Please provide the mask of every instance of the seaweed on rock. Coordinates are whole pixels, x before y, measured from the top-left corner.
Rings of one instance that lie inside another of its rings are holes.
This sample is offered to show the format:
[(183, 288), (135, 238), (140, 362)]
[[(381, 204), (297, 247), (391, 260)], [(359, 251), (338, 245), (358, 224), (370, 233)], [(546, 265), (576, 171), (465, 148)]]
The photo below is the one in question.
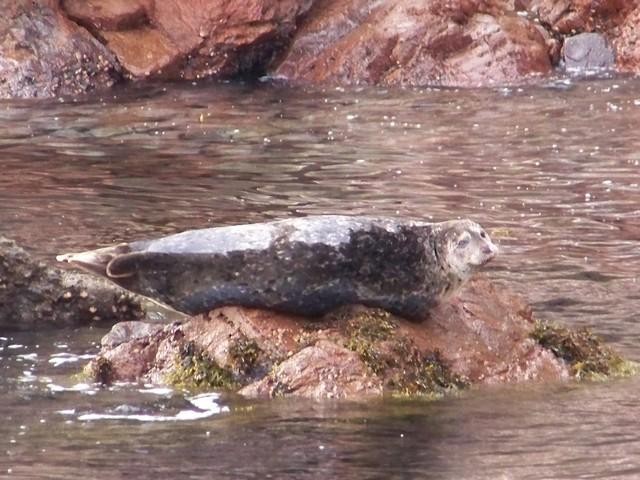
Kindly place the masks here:
[(165, 377), (166, 383), (180, 389), (192, 391), (201, 391), (215, 389), (230, 389), (236, 386), (232, 373), (219, 365), (196, 345), (194, 342), (186, 342), (180, 349), (176, 359), (174, 367)]
[(354, 314), (347, 322), (347, 338), (345, 346), (358, 354), (360, 358), (373, 373), (383, 378), (387, 391), (394, 395), (439, 397), (445, 394), (465, 388), (470, 385), (468, 380), (454, 373), (438, 351), (422, 352), (407, 335), (399, 332), (392, 315), (382, 310), (365, 310)]
[(604, 344), (600, 338), (587, 328), (575, 330), (560, 326), (552, 323), (537, 321), (530, 336), (543, 347), (551, 351), (556, 357), (560, 358), (569, 364), (571, 374), (578, 379), (602, 379), (607, 377), (626, 376), (636, 374), (639, 370), (636, 363), (624, 359), (612, 349)]

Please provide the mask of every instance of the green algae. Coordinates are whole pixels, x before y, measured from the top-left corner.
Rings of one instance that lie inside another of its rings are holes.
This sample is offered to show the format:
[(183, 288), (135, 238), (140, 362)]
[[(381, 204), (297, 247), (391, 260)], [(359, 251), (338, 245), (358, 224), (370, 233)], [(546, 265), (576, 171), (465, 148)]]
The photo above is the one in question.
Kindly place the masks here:
[(543, 347), (549, 350), (557, 357), (568, 363), (572, 375), (579, 380), (596, 380), (614, 377), (620, 377), (634, 375), (640, 372), (640, 367), (637, 363), (626, 360), (604, 344), (600, 338), (587, 328), (574, 330), (547, 322), (537, 321), (530, 336)]
[(215, 389), (231, 389), (236, 386), (232, 373), (218, 364), (192, 342), (187, 342), (181, 348), (175, 360), (175, 364), (174, 368), (165, 378), (166, 383), (180, 389), (191, 391), (199, 391)]
[(418, 366), (417, 375), (413, 382), (419, 394), (427, 392), (443, 394), (454, 390), (458, 390), (469, 386), (469, 381), (461, 376), (453, 373), (441, 356), (439, 351), (435, 351), (428, 355), (423, 357), (421, 362)]
[(390, 313), (380, 310), (365, 310), (348, 318), (346, 330), (347, 339), (345, 347), (357, 353), (366, 366), (375, 374), (384, 379), (386, 389), (394, 396), (420, 396), (434, 398), (465, 388), (469, 385), (468, 380), (452, 372), (438, 351), (427, 353), (421, 352), (410, 338), (398, 332), (398, 326)]
[(387, 382), (392, 391), (392, 395), (405, 397), (420, 396), (431, 398), (439, 398), (447, 394), (451, 394), (464, 389), (470, 385), (469, 380), (464, 377), (453, 372), (438, 350), (426, 353), (420, 352), (410, 339), (405, 337), (398, 340), (393, 347), (394, 357), (401, 359), (401, 363), (392, 378)]
[(359, 312), (349, 319), (347, 323), (347, 339), (345, 347), (357, 353), (361, 359), (373, 373), (378, 374), (384, 372), (389, 365), (387, 356), (379, 349), (379, 344), (384, 341), (391, 339), (397, 326), (391, 319), (391, 315), (387, 312), (382, 310), (366, 310), (368, 311)]
[(235, 370), (242, 374), (250, 374), (258, 364), (262, 351), (255, 340), (250, 340), (245, 337), (242, 337), (233, 343), (229, 348), (228, 354), (229, 356), (229, 362)]
[(85, 366), (81, 372), (74, 376), (77, 381), (89, 381), (94, 383), (98, 383), (103, 386), (108, 386), (113, 382), (114, 374), (112, 362), (103, 356), (99, 356)]

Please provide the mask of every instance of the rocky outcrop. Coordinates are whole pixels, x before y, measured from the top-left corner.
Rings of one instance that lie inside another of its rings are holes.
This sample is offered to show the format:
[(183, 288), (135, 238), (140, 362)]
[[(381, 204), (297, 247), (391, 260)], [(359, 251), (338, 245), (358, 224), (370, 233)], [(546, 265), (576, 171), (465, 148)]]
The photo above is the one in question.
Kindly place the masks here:
[(264, 310), (228, 306), (190, 318), (176, 312), (161, 310), (157, 305), (100, 279), (55, 269), (37, 261), (11, 241), (0, 237), (0, 330), (32, 329), (49, 326), (72, 326), (95, 323), (116, 325), (101, 341), (101, 351), (85, 369), (91, 380), (105, 384), (117, 381), (144, 381), (191, 390), (227, 389), (248, 396), (294, 396), (310, 398), (356, 398), (389, 394), (438, 396), (474, 385), (510, 383), (532, 380), (543, 381), (636, 373), (636, 366), (623, 360), (588, 331), (573, 331), (536, 322), (529, 306), (518, 296), (482, 277), (471, 280), (458, 296), (435, 307), (423, 321), (411, 322), (381, 310), (355, 306), (343, 307), (318, 320)]
[[(640, 6), (636, 0), (601, 0), (597, 1), (579, 0), (522, 0), (526, 7), (541, 23), (550, 32), (562, 39), (564, 46), (564, 57), (567, 68), (575, 71), (588, 70), (596, 63), (596, 68), (615, 69), (621, 72), (640, 72), (640, 50), (635, 47), (639, 42)], [(585, 36), (584, 33), (596, 32), (597, 36)]]
[(0, 98), (21, 97), (50, 97), (60, 95), (76, 95), (111, 86), (120, 78), (119, 66), (113, 54), (85, 30), (72, 22), (58, 10), (57, 1), (49, 0), (28, 1), (24, 0), (0, 0), (0, 8), (2, 12), (0, 16)]
[[(161, 329), (153, 326), (150, 332), (143, 323), (128, 323), (125, 328), (129, 336), (123, 335), (123, 328), (118, 326), (104, 339), (101, 353), (90, 364), (87, 371), (97, 381), (145, 381), (171, 385), (192, 390), (218, 388), (231, 389), (248, 396), (296, 396), (316, 398), (349, 398), (390, 393), (408, 395), (438, 395), (472, 385), (517, 382), (529, 380), (556, 380), (569, 378), (574, 374), (570, 360), (553, 349), (560, 340), (542, 342), (533, 336), (538, 327), (527, 304), (519, 297), (481, 277), (471, 281), (456, 299), (436, 307), (425, 321), (415, 323), (393, 316), (383, 311), (356, 306), (341, 309), (319, 320), (313, 320), (267, 311), (236, 307), (222, 308)], [(544, 339), (553, 337), (545, 330)]]
[(192, 79), (206, 77), (226, 77), (261, 69), (286, 42), (295, 29), (298, 18), (308, 10), (313, 0), (250, 0), (243, 2), (227, 0), (148, 0), (114, 1), (108, 0), (64, 0), (61, 5), (70, 18), (87, 28), (113, 51), (124, 68), (134, 78), (155, 77)]
[[(176, 79), (227, 78), (241, 75), (252, 78), (268, 73), (295, 82), (327, 85), (360, 84), (402, 86), (438, 85), (471, 87), (523, 83), (546, 77), (561, 60), (560, 50), (565, 43), (566, 66), (580, 73), (583, 62), (567, 52), (576, 47), (593, 51), (595, 37), (583, 37), (584, 32), (597, 34), (614, 48), (617, 71), (640, 72), (638, 29), (640, 10), (637, 0), (455, 0), (446, 2), (409, 0), (252, 0), (243, 3), (226, 0), (21, 0), (0, 2), (4, 9), (0, 24), (0, 97), (74, 95), (111, 85), (123, 76), (136, 81), (152, 78)], [(611, 57), (606, 46), (596, 63), (609, 65)]]
[(640, 6), (627, 15), (621, 24), (614, 37), (613, 42), (617, 55), (617, 65), (619, 70), (625, 72), (640, 73)]
[(554, 32), (564, 35), (572, 35), (582, 32), (607, 31), (614, 28), (634, 6), (636, 1), (622, 0), (521, 0), (522, 4), (539, 19), (541, 23)]
[(71, 273), (50, 267), (36, 260), (10, 240), (0, 237), (0, 330), (31, 330), (42, 327), (72, 326), (86, 324), (102, 324), (111, 325), (118, 321), (147, 319), (146, 308), (149, 302), (140, 297), (136, 297), (105, 281), (83, 274)]
[(531, 21), (517, 15), (511, 2), (503, 1), (465, 0), (450, 2), (428, 2), (413, 0), (387, 0), (379, 2), (369, 2), (365, 0), (328, 0), (317, 3), (297, 32), (290, 46), (279, 65), (274, 70), (274, 74), (293, 80), (317, 83), (354, 84), (478, 86), (521, 82), (527, 77), (545, 75), (552, 69), (547, 39)]

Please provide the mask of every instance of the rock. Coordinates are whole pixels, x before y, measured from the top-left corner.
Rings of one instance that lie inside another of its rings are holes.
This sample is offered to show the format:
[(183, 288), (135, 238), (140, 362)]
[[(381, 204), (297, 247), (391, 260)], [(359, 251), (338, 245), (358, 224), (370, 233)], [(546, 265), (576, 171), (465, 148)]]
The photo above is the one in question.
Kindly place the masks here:
[(609, 70), (615, 68), (615, 53), (604, 36), (598, 33), (582, 33), (577, 35), (566, 38), (562, 49), (562, 53), (565, 64), (565, 68), (570, 71), (582, 71)]
[(380, 396), (383, 392), (383, 387), (381, 379), (371, 373), (360, 359), (357, 353), (327, 340), (320, 340), (314, 344), (301, 349), (293, 356), (279, 364), (270, 375), (266, 376), (261, 380), (241, 389), (239, 393), (248, 397), (267, 396), (271, 397), (282, 396), (293, 396), (317, 399), (328, 398), (352, 398), (376, 395)]
[(26, 251), (16, 245), (13, 241), (0, 237), (0, 329), (29, 330), (45, 326), (69, 326), (85, 324), (112, 324), (116, 322), (146, 318), (145, 309), (148, 301), (136, 297), (109, 283), (83, 274), (69, 273), (46, 265), (33, 259)]
[(457, 298), (432, 310), (429, 317), (418, 323), (408, 321), (380, 310), (354, 306), (338, 310), (317, 321), (269, 311), (235, 307), (226, 307), (154, 331), (144, 338), (134, 334), (131, 339), (114, 347), (106, 342), (97, 358), (90, 365), (88, 372), (107, 371), (112, 380), (143, 381), (172, 385), (193, 390), (230, 389), (248, 396), (297, 396), (313, 398), (350, 398), (386, 394), (437, 396), (472, 385), (533, 381), (554, 381), (578, 376), (578, 365), (582, 376), (592, 365), (597, 372), (624, 371), (628, 365), (592, 336), (566, 330), (550, 330), (535, 321), (531, 308), (519, 297), (481, 277), (470, 281)]
[(250, 71), (260, 71), (287, 40), (295, 28), (297, 21), (310, 7), (312, 0), (252, 0), (245, 2), (235, 2), (227, 0), (139, 0), (126, 1), (96, 0), (63, 0), (63, 8), (71, 18), (87, 28), (114, 52), (125, 69), (135, 79), (147, 77), (179, 78), (227, 77)]
[(149, 13), (153, 11), (153, 0), (65, 0), (61, 2), (64, 10), (71, 19), (83, 25), (93, 31), (98, 30), (115, 31), (139, 28), (150, 23)]
[(50, 97), (60, 95), (77, 95), (111, 86), (120, 79), (119, 66), (114, 55), (84, 29), (70, 21), (58, 11), (57, 2), (50, 0), (0, 0), (0, 8), (2, 12), (0, 19), (0, 98), (21, 97)]
[(591, 32), (597, 30), (609, 30), (616, 26), (634, 3), (624, 0), (521, 0), (525, 7), (539, 18), (539, 20), (553, 31), (561, 34), (568, 35), (583, 32)]
[(297, 31), (286, 53), (272, 71), (274, 75), (302, 82), (340, 84), (416, 85), (476, 86), (520, 82), (528, 76), (547, 74), (552, 70), (547, 41), (533, 22), (517, 15), (512, 2), (502, 1), (461, 0), (452, 2), (424, 2), (416, 0), (385, 0), (371, 3), (365, 0), (329, 0), (315, 5)]
[(621, 24), (619, 28), (616, 37), (612, 40), (617, 52), (617, 63), (619, 71), (636, 73), (640, 72), (640, 39), (638, 26), (640, 25), (640, 5), (628, 15)]
[(640, 19), (636, 2), (615, 0), (455, 0), (446, 2), (409, 0), (252, 0), (240, 3), (227, 0), (0, 0), (3, 11), (0, 27), (0, 97), (49, 97), (57, 95), (75, 95), (111, 86), (124, 76), (138, 81), (147, 78), (182, 79), (246, 77), (254, 78), (267, 74), (297, 82), (324, 85), (357, 85), (413, 86), (430, 85), (470, 87), (524, 83), (549, 74), (560, 59), (560, 46), (567, 35), (564, 58), (569, 68), (610, 68), (611, 48), (601, 46), (594, 37), (579, 37), (582, 33), (598, 32), (615, 47), (619, 71), (639, 72), (637, 26)]
[(108, 347), (112, 348), (126, 342), (140, 339), (151, 336), (163, 330), (163, 325), (156, 323), (148, 323), (141, 321), (122, 321), (113, 326), (109, 333), (102, 338), (101, 343), (102, 347)]

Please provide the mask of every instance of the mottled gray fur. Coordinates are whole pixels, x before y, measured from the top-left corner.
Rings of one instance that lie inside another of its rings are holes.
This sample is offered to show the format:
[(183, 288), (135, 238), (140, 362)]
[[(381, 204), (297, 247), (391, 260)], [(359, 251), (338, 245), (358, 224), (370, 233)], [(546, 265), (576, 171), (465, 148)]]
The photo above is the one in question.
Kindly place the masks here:
[(322, 315), (341, 305), (357, 303), (382, 308), (408, 318), (423, 318), (436, 303), (456, 290), (476, 270), (494, 257), (497, 249), (479, 225), (468, 220), (433, 223), (402, 219), (329, 215), (282, 220), (266, 223), (193, 230), (154, 240), (139, 241), (87, 252), (58, 256), (59, 260), (74, 263), (107, 277), (125, 288), (158, 300), (189, 314), (201, 313), (223, 305), (238, 305), (272, 309), (308, 316)]

